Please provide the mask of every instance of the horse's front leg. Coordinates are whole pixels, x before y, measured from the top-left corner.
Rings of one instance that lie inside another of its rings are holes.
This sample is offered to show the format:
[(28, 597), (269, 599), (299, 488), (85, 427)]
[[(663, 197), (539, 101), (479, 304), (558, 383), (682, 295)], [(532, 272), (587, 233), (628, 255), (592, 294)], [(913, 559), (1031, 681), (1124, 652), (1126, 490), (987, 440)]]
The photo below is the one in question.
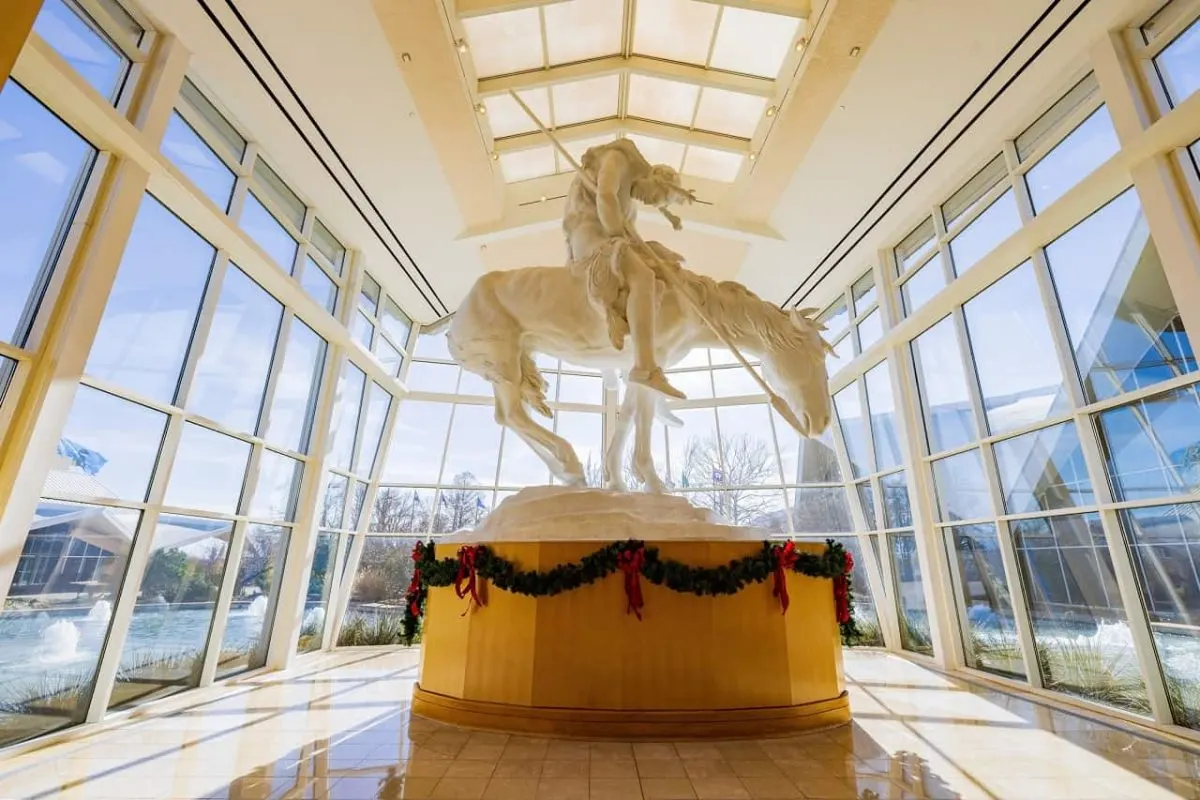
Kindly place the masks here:
[(630, 384), (627, 387), (627, 393), (633, 393), (635, 408), (634, 416), (635, 424), (635, 439), (633, 459), (633, 470), (637, 478), (642, 481), (646, 492), (656, 494), (665, 494), (667, 489), (656, 470), (652, 454), (651, 439), (658, 400), (657, 395), (649, 389)]
[(529, 415), (522, 401), (519, 386), (509, 382), (493, 383), (496, 406), (496, 421), (519, 435), (547, 465), (555, 476), (569, 486), (586, 486), (586, 479), (584, 469), (571, 444), (563, 438), (537, 424)]
[(636, 392), (631, 384), (626, 389), (622, 404), (619, 410), (612, 437), (605, 452), (606, 488), (611, 491), (628, 492), (623, 473), (623, 464), (624, 450), (634, 419)]

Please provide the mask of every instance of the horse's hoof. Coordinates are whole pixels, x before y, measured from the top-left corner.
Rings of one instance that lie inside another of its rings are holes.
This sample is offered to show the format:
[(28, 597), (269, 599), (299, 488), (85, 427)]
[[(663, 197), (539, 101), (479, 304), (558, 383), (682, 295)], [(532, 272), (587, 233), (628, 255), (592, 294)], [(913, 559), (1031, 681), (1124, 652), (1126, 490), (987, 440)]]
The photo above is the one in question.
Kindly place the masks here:
[(628, 493), (628, 488), (624, 481), (615, 480), (606, 482), (605, 489), (608, 491), (616, 493)]

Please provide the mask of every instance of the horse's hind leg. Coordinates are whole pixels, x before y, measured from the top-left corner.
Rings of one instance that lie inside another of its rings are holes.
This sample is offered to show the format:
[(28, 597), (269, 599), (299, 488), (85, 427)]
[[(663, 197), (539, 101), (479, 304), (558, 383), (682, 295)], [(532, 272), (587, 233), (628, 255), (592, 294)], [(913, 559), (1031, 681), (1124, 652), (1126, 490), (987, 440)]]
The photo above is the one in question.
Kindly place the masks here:
[(516, 382), (505, 381), (494, 384), (497, 422), (513, 431), (525, 441), (542, 460), (546, 462), (553, 474), (568, 485), (581, 486), (586, 484), (583, 466), (569, 442), (539, 425), (530, 417), (522, 400), (521, 385)]
[(653, 424), (657, 409), (658, 399), (655, 393), (644, 387), (628, 384), (627, 392), (634, 392), (634, 419), (635, 441), (633, 459), (634, 474), (643, 482), (646, 492), (657, 494), (666, 494), (666, 487), (657, 472), (652, 455), (652, 440)]

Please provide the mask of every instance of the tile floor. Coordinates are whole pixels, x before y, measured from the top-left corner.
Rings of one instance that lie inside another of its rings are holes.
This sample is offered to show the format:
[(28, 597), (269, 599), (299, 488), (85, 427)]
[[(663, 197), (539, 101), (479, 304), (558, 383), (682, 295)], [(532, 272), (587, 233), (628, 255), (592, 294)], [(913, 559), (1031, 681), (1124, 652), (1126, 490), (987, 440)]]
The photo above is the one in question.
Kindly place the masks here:
[(331, 652), (306, 659), (291, 673), (258, 676), (176, 699), (175, 708), (153, 707), (109, 730), (81, 731), (76, 739), (22, 755), (0, 755), (0, 798), (221, 798), (251, 800), (286, 798), (463, 798), (555, 800), (810, 798), (885, 800), (970, 798), (1200, 800), (1200, 753), (1185, 751), (999, 692), (948, 679), (893, 655), (860, 651), (846, 654), (855, 723), (844, 729), (781, 740), (704, 743), (587, 743), (535, 740), (452, 729), (409, 716), (407, 699), (416, 676), (416, 651)]

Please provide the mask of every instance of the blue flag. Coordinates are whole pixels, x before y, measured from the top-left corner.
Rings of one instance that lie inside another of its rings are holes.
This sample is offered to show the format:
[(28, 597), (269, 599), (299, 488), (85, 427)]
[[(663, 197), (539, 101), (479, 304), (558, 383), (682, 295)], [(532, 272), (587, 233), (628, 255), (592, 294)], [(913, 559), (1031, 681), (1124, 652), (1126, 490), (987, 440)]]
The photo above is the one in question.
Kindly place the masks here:
[(57, 451), (59, 455), (67, 458), (77, 467), (88, 475), (95, 476), (107, 462), (106, 458), (97, 452), (76, 443), (63, 437), (58, 444)]
[(476, 499), (476, 507), (481, 510), (488, 510), (481, 496), (477, 494)]

